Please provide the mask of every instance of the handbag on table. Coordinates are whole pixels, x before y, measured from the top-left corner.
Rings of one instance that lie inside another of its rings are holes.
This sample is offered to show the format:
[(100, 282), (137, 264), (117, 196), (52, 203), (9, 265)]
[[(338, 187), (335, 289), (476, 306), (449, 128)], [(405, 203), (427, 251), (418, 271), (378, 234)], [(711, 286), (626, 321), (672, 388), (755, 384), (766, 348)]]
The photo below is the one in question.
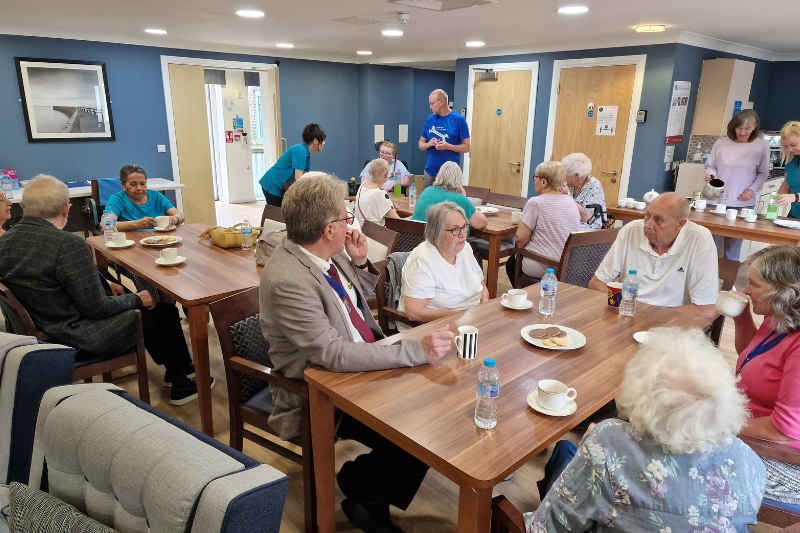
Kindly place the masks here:
[[(240, 223), (228, 228), (221, 226), (214, 226), (207, 229), (197, 237), (204, 239), (211, 239), (212, 243), (218, 247), (227, 249), (232, 248), (241, 247), (242, 242), (241, 231), (241, 227), (244, 223)], [(253, 232), (263, 230), (263, 227), (253, 227)]]

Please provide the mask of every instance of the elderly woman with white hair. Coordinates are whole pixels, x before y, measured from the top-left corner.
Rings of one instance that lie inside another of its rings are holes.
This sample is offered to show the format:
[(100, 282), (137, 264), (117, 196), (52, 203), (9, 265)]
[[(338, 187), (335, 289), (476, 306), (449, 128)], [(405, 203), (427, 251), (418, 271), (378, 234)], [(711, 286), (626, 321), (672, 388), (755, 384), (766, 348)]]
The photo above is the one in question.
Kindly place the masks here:
[[(405, 313), (409, 319), (420, 322), (428, 322), (474, 306), (489, 299), (489, 292), (483, 281), (483, 272), (472, 252), (470, 244), (466, 241), (469, 227), (464, 210), (454, 202), (446, 201), (432, 206), (427, 212), (425, 232), (425, 240), (412, 251), (403, 267), (401, 295), (398, 310)], [(411, 329), (397, 322), (400, 330)]]
[(567, 441), (559, 442), (545, 471), (555, 480), (550, 486), (540, 484), (541, 504), (537, 511), (525, 515), (526, 531), (538, 533), (561, 531), (602, 531), (637, 532), (641, 531), (746, 532), (748, 523), (754, 525), (764, 492), (765, 470), (758, 456), (736, 436), (748, 422), (747, 398), (737, 389), (735, 377), (723, 355), (699, 330), (684, 331), (677, 328), (659, 328), (650, 330), (646, 341), (625, 369), (616, 404), (628, 420), (610, 419), (590, 428), (578, 447)]
[[(584, 231), (600, 229), (602, 224), (602, 215), (605, 211), (606, 207), (604, 192), (601, 182), (592, 176), (592, 162), (584, 153), (572, 153), (560, 160), (566, 171), (566, 183), (562, 191), (575, 199), (580, 213), (580, 229)], [(588, 207), (597, 205), (601, 206), (602, 212), (596, 212), (596, 207)]]
[(412, 216), (412, 220), (425, 222), (427, 210), (432, 206), (445, 201), (454, 202), (462, 208), (471, 228), (480, 229), (485, 228), (488, 222), (484, 214), (476, 209), (465, 195), (462, 185), (463, 174), (457, 163), (449, 161), (442, 165), (432, 186), (425, 188), (419, 198)]

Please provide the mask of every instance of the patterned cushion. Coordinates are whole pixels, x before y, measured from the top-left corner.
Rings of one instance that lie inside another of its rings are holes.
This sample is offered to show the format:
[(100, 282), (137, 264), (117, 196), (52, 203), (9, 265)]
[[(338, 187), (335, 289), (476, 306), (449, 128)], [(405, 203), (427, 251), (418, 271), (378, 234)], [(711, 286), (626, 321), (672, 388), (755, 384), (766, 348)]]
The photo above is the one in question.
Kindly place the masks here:
[(11, 496), (10, 509), (10, 517), (11, 533), (46, 532), (73, 533), (115, 533), (114, 529), (108, 527), (82, 513), (75, 508), (48, 494), (19, 483), (11, 483), (10, 488)]
[(410, 252), (425, 240), (424, 236), (415, 235), (411, 234), (401, 233), (399, 235), (398, 242), (396, 247), (395, 252)]
[[(264, 338), (259, 320), (259, 314), (254, 315), (230, 325), (229, 328), (233, 343), (235, 355), (244, 359), (272, 368), (272, 364), (268, 354), (269, 342)], [(242, 401), (246, 402), (252, 396), (267, 386), (266, 382), (243, 373), (241, 380)]]
[(588, 285), (597, 269), (611, 247), (613, 243), (606, 243), (572, 248), (566, 270), (564, 282), (581, 287), (588, 288)]

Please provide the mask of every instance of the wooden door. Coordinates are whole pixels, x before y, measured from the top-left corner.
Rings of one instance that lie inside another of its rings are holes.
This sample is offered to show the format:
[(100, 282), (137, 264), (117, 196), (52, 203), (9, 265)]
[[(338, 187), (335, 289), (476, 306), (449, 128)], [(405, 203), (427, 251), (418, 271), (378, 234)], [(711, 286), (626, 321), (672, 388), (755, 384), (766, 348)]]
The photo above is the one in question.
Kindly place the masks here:
[[(632, 102), (636, 70), (636, 65), (620, 65), (616, 66), (561, 68), (554, 135), (552, 160), (560, 160), (565, 156), (575, 152), (582, 152), (590, 158), (593, 164), (592, 175), (602, 183), (607, 205), (616, 205), (619, 197), (619, 189)], [(600, 108), (606, 106), (617, 106), (616, 131), (613, 136), (596, 135), (597, 118)], [(589, 103), (594, 103), (593, 116), (589, 117)]]
[(522, 190), (523, 179), (526, 183), (524, 171), (525, 151), (532, 76), (531, 70), (497, 72), (497, 80), (479, 80), (479, 73), (475, 74), (471, 131), (471, 145), (469, 171), (469, 185), (488, 188), (493, 192), (519, 196)]
[(181, 182), (187, 186), (182, 192), (183, 208), (187, 223), (203, 223), (216, 226), (216, 213), (214, 199), (214, 192), (205, 89), (204, 70), (201, 66), (170, 64), (169, 70), (178, 162)]

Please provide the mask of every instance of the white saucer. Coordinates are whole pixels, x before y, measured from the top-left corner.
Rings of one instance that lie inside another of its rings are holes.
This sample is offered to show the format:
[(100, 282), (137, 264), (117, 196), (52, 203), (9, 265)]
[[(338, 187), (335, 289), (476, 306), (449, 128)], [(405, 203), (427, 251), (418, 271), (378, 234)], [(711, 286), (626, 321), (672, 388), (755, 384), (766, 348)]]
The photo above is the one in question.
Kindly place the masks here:
[[(537, 324), (524, 327), (521, 331), (521, 336), (529, 343), (540, 348), (555, 350), (561, 350), (578, 349), (586, 344), (586, 340), (585, 336), (576, 330), (564, 326), (545, 324)], [(567, 346), (549, 346), (542, 343), (543, 339), (535, 338), (530, 336), (529, 332), (534, 329), (540, 329), (554, 326), (558, 327), (568, 334), (564, 337), (560, 337), (567, 341)]]
[(510, 309), (515, 310), (523, 310), (530, 309), (533, 305), (533, 301), (529, 300), (527, 300), (525, 305), (520, 307), (516, 307), (511, 305), (507, 302), (501, 299), (500, 301), (503, 306)]
[(532, 390), (527, 397), (527, 404), (533, 409), (543, 414), (551, 416), (567, 416), (573, 414), (577, 409), (577, 405), (574, 400), (568, 399), (563, 409), (556, 411), (551, 411), (544, 408), (538, 403), (538, 390)]
[(134, 245), (136, 241), (128, 239), (127, 239), (125, 244), (123, 245), (116, 245), (112, 242), (106, 243), (107, 248), (118, 249), (122, 249), (127, 248)]
[(187, 258), (183, 256), (178, 256), (176, 262), (166, 263), (164, 259), (165, 258), (159, 257), (155, 259), (155, 263), (160, 266), (174, 266), (182, 263), (186, 261)]
[(773, 224), (783, 227), (795, 229), (800, 229), (800, 221), (794, 220), (790, 220), (783, 219), (779, 220), (773, 220)]
[(499, 212), (499, 209), (494, 207), (482, 206), (476, 206), (476, 209), (480, 211), (485, 215), (491, 215), (495, 214)]
[(727, 214), (726, 211), (709, 210), (708, 212), (712, 214), (724, 216)]
[(171, 231), (177, 228), (176, 227), (175, 225), (171, 225), (173, 226), (169, 226), (166, 228), (154, 228), (156, 232), (157, 231), (162, 232)]
[(641, 344), (642, 343), (646, 342), (649, 336), (649, 333), (645, 331), (641, 331), (633, 334), (633, 336), (634, 340), (635, 340)]

